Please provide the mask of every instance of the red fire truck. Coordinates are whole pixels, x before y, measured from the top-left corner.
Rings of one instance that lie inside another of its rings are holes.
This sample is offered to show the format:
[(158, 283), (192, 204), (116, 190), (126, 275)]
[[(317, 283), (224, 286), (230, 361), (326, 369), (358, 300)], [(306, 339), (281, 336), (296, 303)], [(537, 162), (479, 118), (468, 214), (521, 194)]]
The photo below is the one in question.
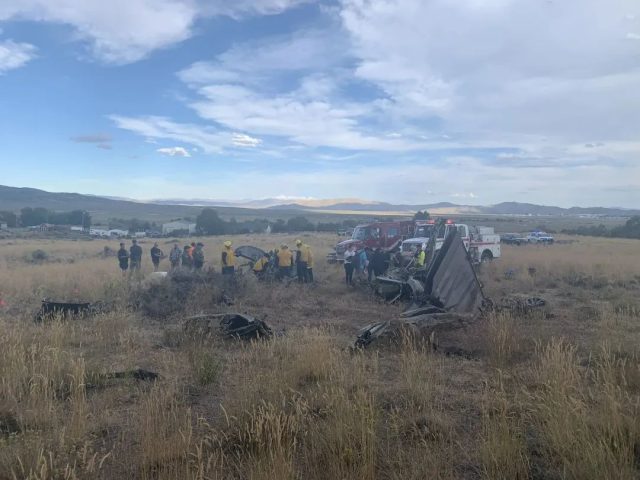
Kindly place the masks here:
[(355, 228), (351, 239), (343, 241), (337, 244), (334, 251), (328, 254), (327, 259), (329, 263), (343, 262), (344, 253), (351, 245), (355, 245), (357, 250), (367, 247), (374, 249), (379, 248), (386, 252), (398, 252), (403, 241), (413, 235), (415, 227), (414, 221), (410, 220), (405, 221), (383, 222), (377, 222), (359, 225)]

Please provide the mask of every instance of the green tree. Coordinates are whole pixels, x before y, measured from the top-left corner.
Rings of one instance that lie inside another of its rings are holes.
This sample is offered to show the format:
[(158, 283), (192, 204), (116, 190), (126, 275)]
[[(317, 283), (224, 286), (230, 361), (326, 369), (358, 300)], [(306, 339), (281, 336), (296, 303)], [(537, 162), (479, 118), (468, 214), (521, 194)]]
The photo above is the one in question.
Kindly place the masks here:
[(290, 218), (287, 222), (287, 230), (290, 232), (315, 231), (315, 227), (306, 217), (302, 216), (297, 216)]
[(21, 210), (20, 219), (23, 226), (34, 226), (49, 222), (50, 212), (46, 208), (40, 207), (34, 208), (26, 207)]
[(272, 225), (272, 232), (275, 233), (282, 233), (287, 231), (287, 226), (283, 219), (277, 219), (275, 223), (273, 224)]
[(196, 227), (198, 231), (208, 235), (219, 235), (225, 233), (225, 223), (219, 216), (216, 210), (209, 208), (204, 208), (196, 219)]
[(416, 212), (413, 217), (414, 220), (428, 220), (430, 217), (430, 215), (427, 210), (421, 211), (420, 210)]
[(17, 225), (17, 216), (15, 213), (8, 211), (0, 211), (0, 223), (6, 223), (9, 228), (15, 228)]

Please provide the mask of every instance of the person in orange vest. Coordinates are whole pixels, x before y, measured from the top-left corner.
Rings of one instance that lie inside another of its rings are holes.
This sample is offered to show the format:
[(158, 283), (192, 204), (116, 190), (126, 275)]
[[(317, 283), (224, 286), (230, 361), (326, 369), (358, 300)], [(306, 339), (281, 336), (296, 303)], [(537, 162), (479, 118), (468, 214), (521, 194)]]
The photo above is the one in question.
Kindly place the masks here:
[(225, 241), (224, 246), (221, 257), (222, 263), (222, 273), (225, 275), (233, 275), (235, 272), (235, 268), (236, 258), (233, 250), (231, 241)]
[(283, 278), (291, 276), (291, 270), (293, 263), (293, 255), (286, 244), (282, 244), (280, 249), (277, 253), (278, 275), (278, 279), (282, 280)]

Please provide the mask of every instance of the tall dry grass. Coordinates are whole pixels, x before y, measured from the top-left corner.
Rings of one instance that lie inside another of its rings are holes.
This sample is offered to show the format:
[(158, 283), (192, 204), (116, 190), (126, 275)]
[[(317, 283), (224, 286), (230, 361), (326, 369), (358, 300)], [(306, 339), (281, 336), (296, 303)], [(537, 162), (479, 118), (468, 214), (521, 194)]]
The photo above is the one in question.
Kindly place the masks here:
[[(637, 298), (638, 242), (583, 239), (578, 244), (504, 249), (505, 256), (479, 273), (488, 293), (497, 298), (508, 293), (539, 294), (550, 302), (545, 315), (495, 314), (469, 330), (449, 332), (442, 342), (472, 342), (470, 358), (444, 355), (426, 343), (407, 334), (398, 348), (354, 353), (347, 348), (360, 325), (397, 315), (399, 308), (375, 303), (368, 292), (344, 288), (340, 268), (316, 262), (317, 286), (249, 284), (233, 308), (266, 317), (278, 334), (272, 340), (247, 343), (185, 338), (178, 333), (168, 342), (163, 329), (179, 332), (179, 325), (161, 323), (125, 309), (77, 321), (33, 325), (29, 316), (42, 296), (113, 300), (117, 306), (128, 295), (128, 282), (122, 279), (114, 258), (99, 258), (104, 242), (29, 241), (21, 245), (0, 243), (0, 290), (8, 304), (0, 313), (0, 478), (286, 479), (412, 479), (437, 478), (572, 479), (635, 478), (639, 476), (640, 309)], [(157, 371), (161, 376), (156, 383), (109, 377), (109, 373), (140, 367)], [(234, 237), (235, 242), (272, 248), (291, 236)], [(330, 235), (307, 239), (319, 259), (335, 238)], [(220, 239), (207, 238), (204, 247), (212, 263), (217, 265)], [(47, 251), (49, 260), (37, 265), (27, 259), (34, 249)], [(506, 280), (504, 269), (516, 269), (514, 277)]]

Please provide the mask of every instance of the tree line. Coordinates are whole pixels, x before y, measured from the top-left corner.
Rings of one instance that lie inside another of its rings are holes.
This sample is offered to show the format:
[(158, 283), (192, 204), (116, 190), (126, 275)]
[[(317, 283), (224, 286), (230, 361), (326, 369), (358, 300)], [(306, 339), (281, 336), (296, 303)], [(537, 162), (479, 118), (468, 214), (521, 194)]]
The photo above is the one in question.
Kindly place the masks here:
[(62, 225), (75, 225), (87, 228), (91, 227), (91, 216), (87, 211), (81, 210), (75, 210), (67, 212), (57, 212), (41, 207), (33, 208), (29, 207), (22, 208), (19, 214), (8, 211), (0, 211), (0, 223), (7, 223), (7, 227), (14, 228), (20, 226), (26, 227), (35, 226), (43, 224)]
[(583, 226), (572, 229), (564, 229), (563, 233), (578, 235), (602, 237), (640, 239), (640, 216), (634, 216), (627, 220), (625, 224), (617, 227), (609, 228), (602, 224), (595, 226)]
[(352, 219), (346, 219), (341, 222), (320, 222), (315, 224), (308, 220), (305, 216), (299, 215), (286, 220), (278, 219), (273, 222), (263, 219), (258, 219), (240, 222), (233, 218), (228, 221), (226, 221), (220, 217), (217, 211), (211, 208), (204, 208), (196, 219), (196, 228), (199, 233), (210, 235), (239, 234), (258, 232), (264, 232), (270, 227), (272, 233), (281, 233), (309, 231), (334, 232), (355, 227), (359, 221)]

